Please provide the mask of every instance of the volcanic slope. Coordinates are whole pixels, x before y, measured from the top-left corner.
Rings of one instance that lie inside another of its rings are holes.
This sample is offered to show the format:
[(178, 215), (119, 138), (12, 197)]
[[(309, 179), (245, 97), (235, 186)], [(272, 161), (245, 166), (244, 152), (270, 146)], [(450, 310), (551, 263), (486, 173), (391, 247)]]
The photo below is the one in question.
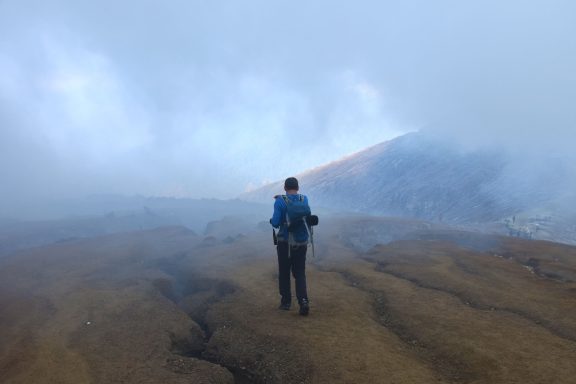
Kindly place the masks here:
[[(198, 236), (183, 228), (173, 227), (60, 243), (19, 252), (0, 262), (0, 383), (423, 383), (572, 383), (576, 373), (576, 248), (552, 243), (505, 238), (454, 231), (415, 221), (356, 217), (325, 220), (317, 230), (316, 258), (309, 256), (308, 271), (311, 314), (301, 318), (296, 311), (278, 311), (275, 253), (268, 231), (225, 239)], [(365, 244), (382, 243), (371, 248)]]
[[(373, 215), (405, 217), (467, 226), (475, 229), (530, 238), (576, 244), (576, 213), (574, 209), (576, 173), (575, 161), (552, 152), (540, 153), (514, 153), (509, 151), (483, 148), (465, 148), (425, 132), (407, 134), (373, 146), (342, 159), (297, 175), (303, 191), (315, 206), (320, 205), (335, 212), (359, 212)], [(283, 181), (278, 181), (241, 195), (242, 200), (265, 201), (283, 190)]]

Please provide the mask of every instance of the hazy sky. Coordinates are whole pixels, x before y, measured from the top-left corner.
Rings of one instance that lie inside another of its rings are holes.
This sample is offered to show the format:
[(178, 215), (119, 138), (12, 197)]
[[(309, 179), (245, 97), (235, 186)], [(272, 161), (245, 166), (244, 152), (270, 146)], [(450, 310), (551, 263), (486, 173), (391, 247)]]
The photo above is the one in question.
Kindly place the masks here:
[(527, 150), (536, 147), (570, 149), (576, 142), (576, 1), (484, 1), (254, 1), (164, 1), (0, 0), (0, 199), (24, 205), (28, 199), (102, 192), (199, 197), (232, 197), (251, 187), (288, 176), (415, 129), (425, 129), (474, 142), (499, 143)]

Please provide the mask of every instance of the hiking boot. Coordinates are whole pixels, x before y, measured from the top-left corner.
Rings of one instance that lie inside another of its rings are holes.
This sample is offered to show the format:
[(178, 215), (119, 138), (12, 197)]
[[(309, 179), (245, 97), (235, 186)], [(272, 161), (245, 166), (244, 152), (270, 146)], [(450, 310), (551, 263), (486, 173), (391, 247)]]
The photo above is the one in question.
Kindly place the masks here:
[(303, 316), (307, 316), (309, 313), (309, 303), (308, 299), (303, 299), (300, 301), (300, 305), (299, 314)]
[(286, 310), (286, 311), (290, 310), (291, 306), (291, 303), (281, 303), (278, 308), (278, 309), (282, 310)]

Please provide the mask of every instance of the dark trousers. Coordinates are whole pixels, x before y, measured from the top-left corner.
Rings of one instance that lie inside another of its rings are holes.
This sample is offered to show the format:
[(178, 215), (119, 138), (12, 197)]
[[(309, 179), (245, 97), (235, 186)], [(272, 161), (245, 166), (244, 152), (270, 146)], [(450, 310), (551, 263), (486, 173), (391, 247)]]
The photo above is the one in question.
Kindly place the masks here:
[(288, 251), (289, 247), (287, 242), (278, 241), (277, 249), (279, 270), (279, 291), (282, 298), (282, 303), (287, 304), (291, 303), (291, 284), (290, 271), (294, 277), (296, 289), (296, 295), (299, 303), (303, 299), (308, 299), (307, 295), (306, 278), (305, 272), (307, 245), (293, 247), (290, 247), (290, 254)]

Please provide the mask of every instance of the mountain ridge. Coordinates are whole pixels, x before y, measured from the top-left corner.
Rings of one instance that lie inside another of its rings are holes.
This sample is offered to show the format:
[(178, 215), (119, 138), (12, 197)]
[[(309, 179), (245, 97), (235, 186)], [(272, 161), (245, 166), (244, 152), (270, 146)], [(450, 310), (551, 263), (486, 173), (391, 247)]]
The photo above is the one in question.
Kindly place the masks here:
[[(514, 154), (503, 149), (475, 148), (464, 148), (429, 134), (417, 132), (401, 136), (389, 141), (377, 144), (364, 150), (327, 164), (298, 174), (302, 192), (308, 195), (312, 203), (338, 211), (354, 212), (383, 216), (406, 217), (466, 226), (473, 225), (499, 232), (572, 243), (576, 237), (567, 234), (567, 226), (576, 221), (576, 215), (569, 209), (573, 168), (568, 161), (552, 154)], [(282, 192), (283, 188), (282, 180), (238, 196), (242, 200), (261, 201)], [(552, 226), (549, 217), (554, 217)]]

